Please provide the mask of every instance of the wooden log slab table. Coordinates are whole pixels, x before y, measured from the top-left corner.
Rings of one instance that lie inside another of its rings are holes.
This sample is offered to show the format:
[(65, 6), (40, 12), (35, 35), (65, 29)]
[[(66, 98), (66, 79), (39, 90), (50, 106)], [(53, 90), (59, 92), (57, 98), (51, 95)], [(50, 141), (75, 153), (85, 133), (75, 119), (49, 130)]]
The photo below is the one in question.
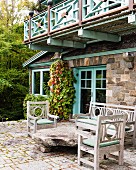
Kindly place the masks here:
[(43, 129), (39, 130), (34, 134), (33, 133), (32, 137), (36, 143), (36, 148), (41, 151), (44, 152), (49, 152), (53, 150), (53, 148), (58, 147), (77, 147), (77, 139), (76, 128), (75, 123), (71, 122), (59, 122), (56, 128)]

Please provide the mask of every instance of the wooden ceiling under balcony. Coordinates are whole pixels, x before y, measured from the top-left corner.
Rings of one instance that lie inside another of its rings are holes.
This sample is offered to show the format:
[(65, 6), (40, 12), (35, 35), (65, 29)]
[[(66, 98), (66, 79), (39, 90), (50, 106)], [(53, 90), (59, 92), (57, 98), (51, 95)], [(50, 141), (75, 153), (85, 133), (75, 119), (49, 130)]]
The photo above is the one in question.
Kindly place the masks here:
[[(83, 19), (83, 15), (81, 20), (80, 12), (77, 13), (79, 17), (78, 21), (60, 28), (57, 28), (53, 30), (49, 29), (50, 24), (51, 24), (50, 20), (52, 19), (50, 15), (47, 22), (48, 27), (47, 32), (42, 33), (38, 35), (31, 37), (29, 37), (31, 35), (30, 31), (32, 30), (29, 25), (28, 39), (25, 39), (25, 44), (29, 44), (30, 49), (39, 50), (52, 52), (61, 51), (66, 51), (72, 48), (85, 48), (87, 44), (102, 41), (106, 41), (117, 42), (121, 41), (121, 37), (124, 35), (129, 34), (136, 32), (136, 5), (133, 0), (127, 0), (130, 2), (126, 5), (122, 6), (112, 9), (107, 12), (103, 13)], [(78, 4), (79, 6), (78, 10), (80, 11), (80, 5), (82, 4)], [(48, 8), (48, 13), (51, 9), (49, 6)], [(81, 2), (80, 0), (78, 1)]]

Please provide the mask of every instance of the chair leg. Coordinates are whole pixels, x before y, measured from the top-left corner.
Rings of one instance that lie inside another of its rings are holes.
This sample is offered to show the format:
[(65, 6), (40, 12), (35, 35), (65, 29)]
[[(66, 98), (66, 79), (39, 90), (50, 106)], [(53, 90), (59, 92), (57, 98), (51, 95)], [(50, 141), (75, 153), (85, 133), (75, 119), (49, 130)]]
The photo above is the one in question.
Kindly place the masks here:
[(29, 121), (27, 119), (27, 133), (29, 136), (30, 130)]
[(82, 138), (79, 134), (78, 136), (78, 165), (82, 165), (81, 164), (80, 158), (82, 157), (82, 153), (81, 149), (80, 145), (81, 147)]
[(124, 161), (123, 159), (124, 155), (124, 150), (120, 150), (119, 153), (119, 165), (123, 165)]
[(136, 145), (136, 130), (134, 128), (133, 136), (132, 140), (134, 148)]
[(57, 126), (57, 121), (58, 120), (54, 119), (54, 123), (55, 129)]
[(30, 127), (28, 125), (27, 129), (27, 133), (29, 137), (30, 130)]
[(35, 134), (37, 129), (37, 124), (35, 120), (34, 125), (34, 130), (33, 128), (34, 132)]
[(94, 170), (99, 170), (99, 152), (97, 151), (95, 151), (94, 156)]

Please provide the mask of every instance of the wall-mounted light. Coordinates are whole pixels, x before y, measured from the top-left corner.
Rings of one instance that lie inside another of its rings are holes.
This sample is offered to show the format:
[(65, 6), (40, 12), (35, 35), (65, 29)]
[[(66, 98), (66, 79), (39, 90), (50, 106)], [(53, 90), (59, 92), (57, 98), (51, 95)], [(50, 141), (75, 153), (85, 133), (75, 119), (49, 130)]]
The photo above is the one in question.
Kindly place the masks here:
[(48, 0), (47, 4), (48, 6), (52, 6), (53, 5), (53, 1), (52, 0)]
[(30, 11), (29, 14), (30, 17), (33, 17), (34, 13), (34, 11)]

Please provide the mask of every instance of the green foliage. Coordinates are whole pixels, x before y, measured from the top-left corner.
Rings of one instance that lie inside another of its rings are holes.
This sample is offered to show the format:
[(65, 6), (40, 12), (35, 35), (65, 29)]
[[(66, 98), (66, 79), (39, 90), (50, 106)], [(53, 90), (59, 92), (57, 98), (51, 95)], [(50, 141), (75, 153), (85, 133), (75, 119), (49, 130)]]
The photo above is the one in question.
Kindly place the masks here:
[(0, 93), (1, 93), (6, 89), (12, 87), (12, 86), (8, 81), (4, 79), (0, 79)]
[(23, 45), (23, 31), (24, 31), (22, 20), (23, 22), (23, 16), (21, 16), (21, 13), (24, 8), (24, 4), (23, 3), (27, 4), (28, 0), (22, 0), (20, 1), (16, 0), (4, 1), (6, 0), (1, 0), (0, 3), (0, 10), (1, 8), (0, 15), (0, 122), (3, 117), (3, 119), (7, 118), (10, 120), (18, 120), (24, 118), (23, 111), (23, 101), (29, 89), (28, 78), (29, 80), (28, 70), (27, 68), (23, 68), (22, 65), (26, 60), (33, 56), (36, 52), (29, 49), (27, 46)]
[(50, 70), (50, 79), (48, 83), (49, 87), (50, 85), (50, 90), (51, 92), (48, 99), (50, 103), (50, 114), (54, 114), (59, 116), (61, 120), (62, 119), (68, 119), (70, 113), (71, 115), (72, 111), (75, 95), (75, 90), (73, 85), (75, 81), (75, 79), (73, 75), (72, 69), (69, 68), (66, 62), (64, 62), (61, 60), (57, 60), (51, 65)]
[(7, 71), (3, 71), (1, 67), (0, 72), (0, 96), (1, 100), (0, 105), (0, 115), (3, 119), (4, 118), (8, 117), (10, 121), (11, 120), (17, 120), (23, 118), (23, 100), (28, 91), (28, 83), (27, 78), (28, 80), (28, 74), (27, 72), (23, 73), (22, 72), (15, 69), (8, 69)]
[(15, 68), (23, 71), (22, 64), (29, 58), (33, 56), (36, 52), (31, 50), (26, 46), (22, 44), (23, 36), (23, 25), (24, 24), (20, 25), (17, 24), (13, 26), (12, 29), (1, 28), (0, 31), (1, 32), (0, 37), (0, 63), (1, 67), (0, 68), (2, 68), (6, 70), (8, 69)]
[(24, 118), (23, 111), (23, 102), (24, 98), (28, 92), (29, 88), (28, 79), (29, 79), (28, 70), (27, 68), (23, 68), (22, 65), (24, 61), (33, 56), (36, 52), (29, 49), (28, 48), (28, 47), (23, 45), (22, 43), (23, 35), (23, 26), (21, 25), (15, 25), (11, 28), (13, 30), (4, 28), (4, 29), (0, 27), (0, 79), (0, 108), (0, 117), (5, 118), (9, 117), (9, 120), (15, 120), (22, 119)]
[[(24, 116), (26, 120), (27, 116), (26, 114), (27, 112), (27, 101), (46, 101), (47, 99), (48, 98), (40, 95), (28, 94), (25, 96), (25, 98), (23, 104)], [(41, 114), (39, 112), (38, 110), (38, 114)]]

